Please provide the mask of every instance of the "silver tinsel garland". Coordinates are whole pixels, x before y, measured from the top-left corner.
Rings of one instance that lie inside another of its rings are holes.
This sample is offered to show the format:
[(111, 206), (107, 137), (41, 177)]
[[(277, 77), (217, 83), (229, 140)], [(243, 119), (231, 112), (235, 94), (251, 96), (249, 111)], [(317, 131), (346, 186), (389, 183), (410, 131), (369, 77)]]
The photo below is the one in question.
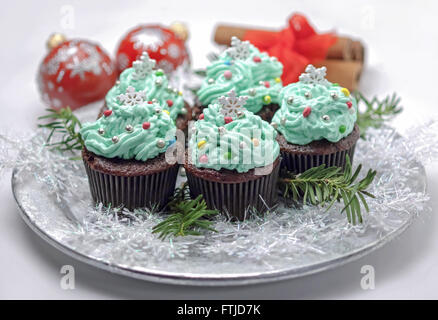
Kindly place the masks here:
[(232, 223), (221, 216), (216, 216), (213, 227), (219, 232), (202, 235), (173, 238), (162, 241), (150, 231), (158, 223), (164, 219), (166, 215), (140, 210), (133, 212), (110, 210), (92, 205), (86, 175), (81, 161), (70, 160), (68, 156), (52, 152), (43, 146), (47, 132), (38, 129), (31, 139), (0, 133), (0, 167), (2, 172), (9, 168), (14, 168), (13, 184), (17, 200), (31, 222), (52, 240), (73, 251), (113, 266), (137, 271), (166, 272), (178, 275), (197, 274), (214, 276), (259, 273), (306, 267), (313, 264), (328, 262), (377, 244), (382, 239), (395, 232), (429, 209), (427, 202), (429, 197), (424, 188), (424, 175), (422, 163), (436, 159), (438, 154), (437, 122), (432, 121), (412, 129), (403, 137), (391, 128), (369, 129), (366, 140), (359, 141), (356, 149), (355, 164), (361, 163), (365, 170), (372, 168), (379, 172), (369, 191), (375, 195), (376, 199), (368, 199), (370, 214), (364, 214), (364, 224), (353, 226), (348, 223), (345, 215), (341, 214), (342, 204), (335, 205), (328, 212), (323, 208), (308, 206), (299, 209), (281, 204), (264, 217), (257, 217), (244, 222)]

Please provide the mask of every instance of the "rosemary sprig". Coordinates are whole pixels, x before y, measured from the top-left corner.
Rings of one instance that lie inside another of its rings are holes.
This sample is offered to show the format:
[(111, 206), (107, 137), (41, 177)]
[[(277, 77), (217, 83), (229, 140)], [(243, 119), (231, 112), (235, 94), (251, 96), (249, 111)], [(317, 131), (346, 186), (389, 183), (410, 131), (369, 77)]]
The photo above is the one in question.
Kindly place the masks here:
[(209, 210), (201, 194), (195, 199), (190, 199), (187, 182), (183, 187), (176, 189), (173, 198), (168, 204), (168, 208), (171, 213), (165, 220), (153, 227), (152, 233), (159, 233), (159, 238), (163, 240), (169, 236), (201, 235), (203, 230), (218, 232), (213, 228), (211, 226), (213, 222), (205, 219), (206, 217), (214, 215), (219, 212), (216, 210)]
[[(51, 122), (44, 124), (39, 124), (38, 127), (42, 128), (46, 128), (50, 130), (50, 133), (46, 141), (46, 146), (54, 150), (62, 152), (68, 151), (72, 152), (75, 150), (82, 150), (84, 143), (79, 131), (82, 126), (80, 122), (68, 106), (59, 110), (47, 109), (46, 108), (47, 114), (38, 118), (40, 120), (51, 119)], [(52, 137), (61, 135), (60, 141), (52, 142)]]
[[(360, 92), (353, 93), (354, 94), (358, 104), (358, 112), (357, 123), (359, 127), (361, 133), (361, 137), (364, 138), (366, 130), (370, 127), (378, 128), (382, 126), (383, 123), (392, 119), (403, 110), (403, 107), (399, 105), (401, 99), (394, 92), (392, 96), (387, 96), (382, 100), (377, 99), (377, 97), (373, 97), (370, 101)], [(361, 103), (365, 105), (365, 110), (360, 112), (360, 107)]]
[(296, 203), (301, 196), (303, 203), (307, 203), (324, 206), (328, 204), (327, 210), (329, 210), (336, 201), (343, 201), (344, 207), (341, 213), (345, 211), (349, 222), (353, 224), (362, 223), (361, 203), (367, 212), (369, 211), (365, 196), (374, 198), (374, 195), (366, 191), (376, 175), (376, 171), (370, 169), (366, 175), (362, 180), (355, 182), (363, 166), (359, 165), (353, 174), (350, 160), (347, 154), (345, 170), (342, 173), (342, 169), (338, 167), (325, 167), (325, 165), (312, 168), (300, 174), (296, 175), (287, 171), (280, 180), (280, 188), (283, 192), (284, 198), (292, 198)]

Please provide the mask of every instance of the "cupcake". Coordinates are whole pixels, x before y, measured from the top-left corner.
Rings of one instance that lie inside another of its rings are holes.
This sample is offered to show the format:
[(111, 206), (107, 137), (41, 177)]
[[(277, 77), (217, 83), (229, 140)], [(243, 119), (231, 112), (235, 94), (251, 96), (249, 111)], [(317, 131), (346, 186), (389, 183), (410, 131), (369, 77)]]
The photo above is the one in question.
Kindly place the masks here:
[(141, 104), (142, 102), (151, 101), (159, 103), (163, 109), (168, 111), (171, 119), (175, 121), (178, 129), (184, 130), (187, 126), (190, 119), (191, 121), (191, 110), (188, 104), (184, 100), (181, 92), (176, 89), (169, 86), (169, 82), (163, 70), (159, 69), (155, 70), (156, 61), (149, 58), (147, 52), (143, 52), (141, 58), (133, 63), (133, 67), (127, 69), (122, 72), (119, 79), (114, 86), (110, 89), (105, 98), (105, 103), (100, 115), (101, 116), (104, 110), (108, 109), (113, 110), (124, 105), (130, 105)]
[(357, 102), (350, 94), (348, 90), (330, 82), (325, 79), (326, 67), (316, 68), (310, 64), (299, 78), (299, 82), (291, 84), (283, 88), (281, 92), (281, 107), (275, 114), (271, 123), (280, 133), (277, 138), (280, 146), (283, 167), (298, 174), (310, 168), (322, 165), (344, 167), (347, 153), (352, 161), (356, 143), (359, 137), (359, 130), (356, 123), (357, 115)]
[(248, 96), (247, 102), (245, 106), (247, 110), (260, 115), (265, 120), (270, 121), (275, 111), (279, 108), (280, 97), (279, 93), (282, 88), (282, 83), (280, 78), (283, 70), (283, 65), (274, 57), (270, 57), (267, 53), (262, 53), (254, 46), (247, 41), (242, 41), (233, 36), (231, 43), (231, 47), (223, 52), (212, 64), (207, 67), (207, 74), (205, 79), (197, 93), (201, 110), (206, 106), (217, 101), (218, 98), (233, 90), (240, 96)]
[(261, 214), (276, 203), (276, 184), (278, 177), (280, 165), (279, 155), (280, 151), (276, 138), (277, 133), (267, 122), (243, 107), (248, 98), (244, 96), (237, 97), (233, 89), (227, 97), (220, 97), (217, 102), (206, 107), (202, 116), (190, 129), (190, 135), (185, 166), (191, 196), (195, 197), (202, 194), (209, 208), (215, 208), (235, 219), (244, 220), (249, 209), (254, 209)]
[(84, 124), (80, 132), (85, 144), (82, 154), (90, 186), (92, 197), (95, 203), (102, 203), (106, 206), (117, 207), (122, 206), (130, 210), (143, 207), (160, 209), (164, 207), (173, 193), (179, 167), (178, 163), (168, 163), (165, 156), (165, 152), (175, 141), (176, 127), (167, 110), (157, 103), (150, 103), (144, 102), (140, 104), (128, 105), (122, 105), (112, 110), (106, 110), (103, 116), (94, 122)]

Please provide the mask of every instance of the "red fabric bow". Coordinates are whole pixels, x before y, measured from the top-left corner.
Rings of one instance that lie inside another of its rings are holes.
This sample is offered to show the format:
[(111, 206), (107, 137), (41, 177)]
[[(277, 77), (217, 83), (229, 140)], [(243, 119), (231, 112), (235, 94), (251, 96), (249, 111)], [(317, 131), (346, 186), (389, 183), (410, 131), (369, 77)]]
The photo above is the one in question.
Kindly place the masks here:
[(295, 14), (289, 20), (288, 27), (278, 32), (254, 30), (248, 30), (245, 34), (243, 40), (248, 40), (260, 50), (268, 53), (269, 55), (277, 57), (284, 67), (282, 78), (283, 83), (286, 85), (290, 83), (298, 81), (298, 77), (304, 70), (307, 65), (318, 62), (325, 59), (327, 55), (328, 49), (336, 43), (337, 38), (333, 33), (317, 34), (303, 15)]

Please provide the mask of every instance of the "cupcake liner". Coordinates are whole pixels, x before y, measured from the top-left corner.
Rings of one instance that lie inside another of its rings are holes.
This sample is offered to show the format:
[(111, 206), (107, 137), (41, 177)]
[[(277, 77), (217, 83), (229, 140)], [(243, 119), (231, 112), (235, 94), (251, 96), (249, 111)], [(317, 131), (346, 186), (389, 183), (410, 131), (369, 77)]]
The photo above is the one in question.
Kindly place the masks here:
[(95, 203), (101, 203), (105, 206), (117, 207), (122, 206), (130, 210), (147, 207), (149, 208), (156, 207), (161, 210), (167, 204), (169, 197), (173, 194), (179, 167), (177, 164), (165, 170), (150, 175), (130, 176), (117, 176), (100, 172), (91, 168), (85, 160), (84, 163), (88, 177), (92, 198)]
[(256, 179), (237, 183), (225, 183), (203, 179), (186, 170), (191, 197), (196, 197), (201, 194), (206, 202), (208, 209), (216, 209), (228, 215), (233, 219), (243, 221), (246, 217), (248, 210), (255, 209), (258, 213), (263, 213), (269, 208), (275, 205), (277, 198), (277, 183), (280, 166), (277, 162), (270, 174), (261, 176)]
[(351, 148), (346, 150), (340, 151), (334, 153), (322, 155), (304, 154), (295, 154), (287, 152), (282, 151), (281, 154), (282, 158), (281, 167), (285, 168), (289, 171), (297, 173), (301, 173), (313, 167), (316, 167), (324, 164), (328, 167), (335, 166), (339, 167), (344, 168), (346, 163), (346, 155), (348, 154), (352, 163), (356, 144), (353, 144)]

